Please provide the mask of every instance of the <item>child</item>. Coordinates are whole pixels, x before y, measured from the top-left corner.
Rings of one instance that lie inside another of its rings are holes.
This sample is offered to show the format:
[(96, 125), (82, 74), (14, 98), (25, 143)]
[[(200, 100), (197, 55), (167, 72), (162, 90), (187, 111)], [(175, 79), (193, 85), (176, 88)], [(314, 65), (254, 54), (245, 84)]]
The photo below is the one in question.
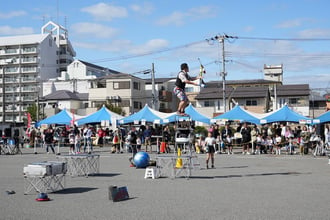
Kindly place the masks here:
[(262, 138), (261, 134), (258, 134), (256, 138), (256, 150), (255, 154), (261, 154), (263, 149), (262, 148)]
[(267, 138), (265, 142), (266, 142), (266, 146), (268, 150), (269, 150), (272, 155), (273, 153), (273, 141), (271, 137), (272, 136), (267, 136)]
[(75, 137), (73, 129), (71, 132), (70, 130), (69, 138), (70, 150), (69, 154), (75, 154)]
[(233, 154), (233, 151), (232, 138), (230, 134), (227, 134), (226, 140), (226, 144), (228, 149), (228, 155)]

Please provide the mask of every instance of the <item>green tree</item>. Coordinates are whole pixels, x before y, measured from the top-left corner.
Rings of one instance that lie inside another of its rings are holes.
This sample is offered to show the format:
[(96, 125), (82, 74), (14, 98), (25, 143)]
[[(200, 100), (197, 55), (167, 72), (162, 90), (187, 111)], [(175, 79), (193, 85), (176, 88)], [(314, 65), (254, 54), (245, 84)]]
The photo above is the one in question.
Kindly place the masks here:
[[(27, 110), (27, 112), (29, 112), (31, 116), (31, 120), (34, 121), (38, 120), (37, 119), (37, 106), (38, 105), (34, 104), (33, 105), (28, 107)], [(43, 119), (44, 117), (45, 119), (45, 115), (40, 112), (40, 108), (39, 110), (39, 120)]]
[[(126, 114), (124, 110), (120, 107), (119, 106), (115, 106), (111, 103), (107, 101), (104, 104), (106, 108), (107, 108), (111, 111), (120, 115), (125, 116)], [(99, 110), (102, 106), (99, 106), (98, 109)]]

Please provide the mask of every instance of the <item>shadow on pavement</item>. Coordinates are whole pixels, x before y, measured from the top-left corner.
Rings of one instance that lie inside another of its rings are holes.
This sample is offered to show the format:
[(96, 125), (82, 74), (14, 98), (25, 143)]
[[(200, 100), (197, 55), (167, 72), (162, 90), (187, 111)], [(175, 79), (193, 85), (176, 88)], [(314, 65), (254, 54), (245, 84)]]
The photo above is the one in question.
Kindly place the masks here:
[(99, 174), (94, 174), (91, 176), (96, 177), (112, 177), (117, 176), (122, 174), (120, 173), (97, 173)]
[(75, 187), (71, 188), (67, 188), (59, 191), (53, 192), (55, 194), (70, 194), (89, 192), (88, 191), (99, 189), (98, 188), (84, 187), (83, 187)]
[(192, 176), (188, 178), (193, 179), (205, 179), (222, 178), (236, 178), (241, 177), (239, 178), (246, 177), (252, 177), (261, 176), (284, 175), (298, 175), (305, 174), (309, 174), (311, 173), (307, 173), (291, 172), (278, 172), (274, 173), (269, 173), (251, 174), (240, 175), (240, 174), (235, 175), (231, 175), (215, 176)]

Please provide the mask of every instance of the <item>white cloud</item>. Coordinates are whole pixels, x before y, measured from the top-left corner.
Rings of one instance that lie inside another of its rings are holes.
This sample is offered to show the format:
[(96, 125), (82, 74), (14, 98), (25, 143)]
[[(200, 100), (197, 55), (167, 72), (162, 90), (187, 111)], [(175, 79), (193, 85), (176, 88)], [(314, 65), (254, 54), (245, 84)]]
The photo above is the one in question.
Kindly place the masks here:
[(198, 7), (192, 8), (188, 10), (187, 16), (194, 18), (198, 18), (213, 17), (217, 15), (216, 11), (214, 6), (202, 6)]
[(131, 10), (132, 10), (137, 13), (145, 15), (150, 14), (154, 11), (154, 7), (151, 3), (145, 2), (140, 5), (136, 4), (133, 4), (130, 6)]
[(25, 11), (20, 10), (18, 11), (14, 11), (6, 13), (0, 13), (0, 18), (3, 19), (9, 19), (15, 17), (23, 16), (27, 14)]
[(329, 81), (330, 73), (326, 74), (310, 74), (312, 73), (306, 74), (298, 74), (298, 73), (287, 77), (285, 75), (284, 77), (285, 83), (288, 84), (309, 84), (310, 88), (322, 88), (326, 89), (322, 92), (324, 92), (328, 89), (330, 92), (330, 88), (327, 88), (330, 84), (330, 79)]
[(173, 12), (173, 13), (167, 16), (161, 18), (155, 23), (162, 26), (171, 25), (173, 25), (180, 26), (184, 24), (184, 19), (186, 16), (187, 15), (181, 12)]
[(130, 53), (135, 54), (143, 54), (157, 50), (164, 48), (167, 46), (168, 46), (168, 41), (163, 39), (154, 39), (147, 41), (145, 44), (133, 47), (129, 50)]
[(109, 59), (121, 57), (119, 56), (123, 55), (123, 57), (128, 57), (138, 55), (143, 55), (153, 51), (162, 49), (168, 46), (168, 41), (161, 39), (152, 39), (140, 45), (135, 45), (129, 40), (115, 40), (108, 42), (104, 43), (104, 42), (95, 43), (79, 42), (74, 42), (75, 47), (78, 47), (88, 49), (95, 49), (104, 51), (108, 51), (116, 54), (115, 56), (109, 57)]
[(281, 23), (276, 26), (278, 28), (289, 28), (298, 27), (302, 25), (304, 23), (305, 19), (295, 19), (291, 20), (285, 21)]
[(98, 38), (108, 38), (112, 37), (118, 32), (117, 29), (112, 28), (107, 26), (95, 23), (83, 22), (81, 23), (77, 23), (73, 25), (72, 25), (71, 29), (75, 34), (82, 35), (87, 35)]
[(307, 29), (299, 32), (299, 36), (302, 38), (317, 38), (328, 37), (326, 38), (330, 37), (330, 29)]
[(114, 18), (120, 18), (127, 17), (128, 13), (126, 9), (126, 8), (109, 4), (103, 3), (98, 3), (98, 4), (87, 7), (81, 9), (81, 11), (86, 12), (90, 14), (97, 20), (107, 21), (111, 21)]
[(18, 35), (33, 34), (34, 32), (34, 30), (30, 27), (23, 27), (15, 28), (8, 26), (0, 26), (0, 35)]
[(188, 9), (186, 12), (177, 11), (173, 12), (169, 15), (161, 18), (157, 21), (156, 20), (156, 24), (164, 26), (169, 25), (173, 25), (180, 26), (186, 23), (186, 20), (201, 19), (216, 16), (215, 7), (209, 6), (200, 6), (202, 7), (197, 7)]

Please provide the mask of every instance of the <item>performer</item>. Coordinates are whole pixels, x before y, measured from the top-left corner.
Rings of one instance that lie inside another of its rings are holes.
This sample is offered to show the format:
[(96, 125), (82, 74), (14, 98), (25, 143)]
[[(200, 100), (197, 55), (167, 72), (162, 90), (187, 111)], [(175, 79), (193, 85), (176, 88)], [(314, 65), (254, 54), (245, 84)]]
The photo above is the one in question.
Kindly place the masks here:
[(198, 86), (200, 85), (196, 82), (193, 82), (194, 80), (201, 79), (201, 76), (194, 77), (188, 76), (189, 68), (187, 63), (182, 63), (181, 66), (181, 70), (178, 74), (175, 85), (177, 85), (176, 86), (173, 91), (174, 93), (180, 100), (177, 111), (177, 114), (181, 115), (186, 116), (185, 112), (185, 108), (188, 104), (188, 100), (189, 101), (185, 92), (185, 88), (186, 84), (190, 84)]

